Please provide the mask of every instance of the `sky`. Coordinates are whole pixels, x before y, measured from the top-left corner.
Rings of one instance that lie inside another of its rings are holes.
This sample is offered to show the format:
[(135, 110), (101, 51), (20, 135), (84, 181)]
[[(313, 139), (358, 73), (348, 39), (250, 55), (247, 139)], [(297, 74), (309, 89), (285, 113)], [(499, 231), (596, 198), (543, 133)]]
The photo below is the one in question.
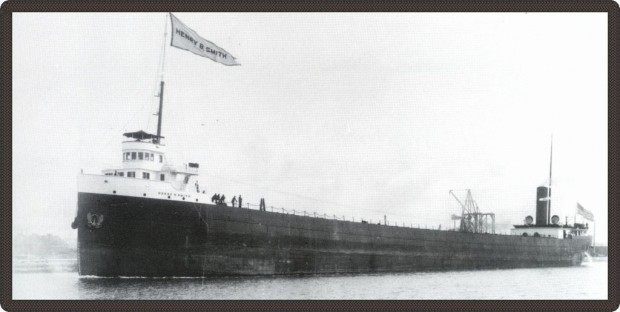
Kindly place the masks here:
[(269, 207), (378, 222), (385, 216), (390, 223), (445, 229), (454, 226), (449, 217), (462, 211), (450, 190), (462, 199), (469, 188), (482, 211), (495, 213), (498, 232), (506, 232), (529, 215), (535, 216), (536, 187), (548, 183), (551, 135), (553, 139), (552, 215), (574, 222), (577, 201), (594, 214), (596, 221), (596, 244), (607, 244), (608, 170), (607, 13), (178, 13), (174, 13), (184, 24), (236, 57), (241, 66), (225, 66), (169, 45), (163, 31), (171, 27), (166, 13), (13, 13), (13, 233), (52, 233), (74, 242), (77, 232), (70, 228), (77, 205), (77, 177), (81, 170), (90, 173), (121, 166), (122, 133), (132, 131), (156, 132), (161, 52), (166, 44), (163, 77), (165, 82), (162, 132), (170, 160), (176, 164), (200, 162), (200, 185), (210, 193), (224, 193), (228, 199), (241, 193), (246, 203), (258, 204), (263, 197)]

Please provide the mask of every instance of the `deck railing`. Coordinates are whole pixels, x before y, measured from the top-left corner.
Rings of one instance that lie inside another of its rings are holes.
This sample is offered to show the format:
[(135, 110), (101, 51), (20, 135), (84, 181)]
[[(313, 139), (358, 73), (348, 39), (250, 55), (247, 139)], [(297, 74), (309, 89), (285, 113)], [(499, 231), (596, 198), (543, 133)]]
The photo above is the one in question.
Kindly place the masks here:
[[(319, 213), (311, 211), (291, 209), (287, 209), (282, 207), (266, 206), (265, 211), (282, 214), (290, 214), (292, 215), (326, 219), (331, 220), (345, 221), (380, 225), (400, 227), (435, 230), (452, 231), (459, 231), (451, 227), (438, 226), (416, 223), (399, 222), (385, 219), (381, 220), (364, 219), (364, 218), (357, 219), (353, 217), (348, 218), (344, 215), (339, 215), (323, 213)], [(260, 205), (258, 204), (248, 203), (244, 202), (243, 207), (239, 207), (238, 203), (233, 207), (231, 202), (224, 202), (228, 207), (238, 209), (243, 209), (260, 210)], [(496, 232), (495, 235), (512, 235), (509, 233), (504, 233)]]

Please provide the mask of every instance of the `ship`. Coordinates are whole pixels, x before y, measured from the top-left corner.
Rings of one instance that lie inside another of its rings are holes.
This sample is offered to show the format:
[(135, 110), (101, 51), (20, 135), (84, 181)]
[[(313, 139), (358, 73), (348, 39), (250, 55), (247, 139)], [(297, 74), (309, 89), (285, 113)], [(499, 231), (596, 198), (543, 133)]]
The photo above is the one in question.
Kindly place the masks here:
[[(510, 235), (495, 234), (492, 228), (480, 226), (486, 214), (466, 209), (473, 202), (469, 191), (459, 218), (461, 226), (453, 230), (426, 229), (330, 218), (259, 209), (252, 209), (220, 200), (216, 201), (198, 185), (199, 164), (189, 162), (178, 168), (168, 163), (160, 129), (163, 116), (159, 113), (157, 135), (141, 131), (123, 133), (125, 138), (122, 144), (122, 165), (97, 174), (79, 173), (78, 178), (77, 213), (71, 227), (77, 229), (78, 275), (94, 276), (201, 277), (207, 276), (400, 272), (547, 267), (580, 265), (592, 241), (587, 224), (560, 225), (558, 215), (550, 216), (550, 186), (539, 186), (536, 190), (536, 221), (528, 215), (522, 224), (514, 225)], [(160, 112), (164, 101), (160, 97)]]
[[(124, 133), (121, 152), (122, 165), (94, 174), (81, 172), (77, 178), (77, 213), (71, 225), (77, 232), (78, 273), (82, 276), (199, 277), (215, 276), (405, 272), (579, 266), (592, 242), (587, 224), (560, 224), (558, 215), (550, 216), (550, 184), (536, 189), (536, 220), (530, 216), (512, 229), (510, 235), (500, 235), (483, 225), (482, 220), (494, 215), (479, 212), (468, 194), (460, 219), (460, 228), (451, 230), (427, 229), (340, 219), (267, 210), (261, 200), (261, 209), (253, 209), (216, 199), (198, 185), (199, 163), (188, 162), (176, 167), (168, 161), (161, 131), (164, 85), (163, 77), (160, 84), (157, 134), (152, 134), (142, 130)], [(176, 31), (184, 39), (200, 42), (200, 38), (192, 30)], [(219, 53), (232, 62), (226, 51)]]

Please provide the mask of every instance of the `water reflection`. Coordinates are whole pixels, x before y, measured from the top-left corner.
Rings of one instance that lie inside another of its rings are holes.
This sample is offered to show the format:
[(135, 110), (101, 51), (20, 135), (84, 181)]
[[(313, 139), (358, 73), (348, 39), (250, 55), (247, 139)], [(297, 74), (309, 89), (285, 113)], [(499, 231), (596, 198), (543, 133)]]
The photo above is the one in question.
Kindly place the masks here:
[[(112, 278), (78, 277), (76, 273), (13, 273), (13, 299), (196, 299), (200, 300), (221, 299), (607, 299), (607, 262), (586, 262), (581, 267), (559, 268), (413, 273), (348, 275), (240, 277), (180, 278)], [(570, 281), (580, 280), (578, 288)]]

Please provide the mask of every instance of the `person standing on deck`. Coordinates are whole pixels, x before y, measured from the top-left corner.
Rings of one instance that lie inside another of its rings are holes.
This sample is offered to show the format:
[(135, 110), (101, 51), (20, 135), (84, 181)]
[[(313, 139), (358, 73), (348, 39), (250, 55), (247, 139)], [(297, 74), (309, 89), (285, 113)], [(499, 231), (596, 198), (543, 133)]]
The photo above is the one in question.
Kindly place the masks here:
[(239, 204), (239, 208), (242, 208), (242, 198), (240, 194), (238, 197)]
[(234, 209), (237, 201), (236, 196), (235, 195), (231, 201), (232, 206)]

